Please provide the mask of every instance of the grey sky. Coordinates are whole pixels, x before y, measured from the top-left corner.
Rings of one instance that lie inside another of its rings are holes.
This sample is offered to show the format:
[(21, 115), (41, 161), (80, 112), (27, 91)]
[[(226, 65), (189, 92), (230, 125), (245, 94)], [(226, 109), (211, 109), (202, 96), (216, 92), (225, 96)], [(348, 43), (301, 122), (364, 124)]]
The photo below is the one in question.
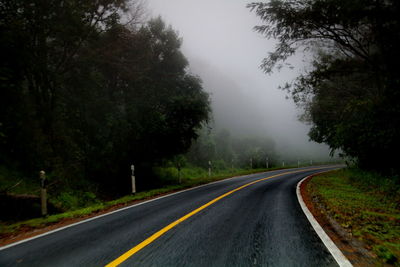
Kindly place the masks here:
[(264, 135), (271, 136), (275, 141), (281, 153), (297, 156), (302, 154), (324, 156), (328, 154), (328, 147), (308, 141), (308, 127), (297, 120), (298, 113), (292, 100), (285, 99), (285, 92), (277, 89), (278, 86), (293, 79), (302, 67), (302, 60), (293, 59), (293, 64), (297, 67), (293, 70), (285, 69), (270, 75), (264, 74), (259, 67), (261, 61), (274, 46), (274, 40), (267, 40), (251, 29), (261, 21), (245, 6), (251, 1), (229, 0), (147, 0), (147, 6), (152, 17), (161, 15), (163, 19), (175, 29), (183, 39), (183, 45), (182, 49), (185, 55), (189, 59), (191, 71), (203, 78), (205, 91), (211, 92), (216, 125), (241, 134)]

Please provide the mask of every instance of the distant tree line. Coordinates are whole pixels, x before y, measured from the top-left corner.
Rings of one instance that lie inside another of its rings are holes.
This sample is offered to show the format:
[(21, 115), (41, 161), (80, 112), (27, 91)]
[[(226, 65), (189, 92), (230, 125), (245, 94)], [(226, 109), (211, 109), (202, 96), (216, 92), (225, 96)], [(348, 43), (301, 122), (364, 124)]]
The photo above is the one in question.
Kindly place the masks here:
[(67, 182), (89, 179), (101, 185), (104, 190), (116, 193), (126, 193), (129, 187), (130, 164), (136, 164), (139, 187), (146, 187), (152, 165), (162, 160), (186, 152), (197, 137), (196, 132), (208, 121), (210, 112), (209, 95), (203, 91), (201, 80), (187, 71), (188, 62), (180, 50), (181, 40), (175, 31), (158, 18), (142, 22), (142, 8), (138, 2), (122, 0), (70, 1), (48, 0), (44, 1), (24, 0), (0, 0), (0, 164), (12, 166), (32, 175), (42, 168)]
[(284, 86), (292, 95), (296, 103), (304, 108), (303, 119), (312, 123), (309, 135), (312, 140), (329, 145), (333, 151), (338, 150), (355, 159), (361, 168), (372, 169), (391, 174), (398, 174), (400, 170), (397, 154), (400, 149), (400, 80), (398, 69), (400, 58), (400, 2), (396, 0), (312, 0), (308, 1), (296, 0), (290, 1), (273, 0), (266, 2), (256, 2), (248, 5), (262, 19), (263, 24), (254, 28), (268, 38), (275, 38), (278, 42), (276, 48), (262, 61), (262, 67), (267, 74), (277, 67), (281, 67), (283, 62), (301, 48), (313, 58), (310, 68), (301, 74), (294, 82)]
[(267, 137), (253, 136), (241, 137), (233, 135), (226, 129), (215, 130), (204, 128), (199, 132), (199, 137), (193, 144), (189, 151), (185, 156), (188, 162), (199, 167), (208, 168), (208, 161), (212, 162), (213, 167), (221, 169), (240, 168), (265, 168), (267, 159), (268, 157), (269, 167), (276, 166), (278, 159), (275, 149), (275, 145), (274, 141)]

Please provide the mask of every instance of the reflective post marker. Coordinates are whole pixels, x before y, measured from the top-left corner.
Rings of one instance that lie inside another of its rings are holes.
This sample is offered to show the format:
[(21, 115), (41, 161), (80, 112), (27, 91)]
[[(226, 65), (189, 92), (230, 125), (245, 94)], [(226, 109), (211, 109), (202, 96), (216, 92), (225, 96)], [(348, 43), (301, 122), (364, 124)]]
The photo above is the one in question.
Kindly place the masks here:
[(131, 176), (132, 190), (132, 194), (135, 194), (136, 192), (136, 183), (135, 179), (134, 170), (135, 170), (134, 165), (131, 165)]
[(209, 166), (208, 173), (209, 177), (211, 177), (211, 168), (212, 166), (211, 161), (208, 161)]
[(41, 215), (43, 216), (47, 216), (47, 197), (46, 182), (45, 171), (41, 170), (43, 171), (40, 171), (39, 175), (41, 182)]

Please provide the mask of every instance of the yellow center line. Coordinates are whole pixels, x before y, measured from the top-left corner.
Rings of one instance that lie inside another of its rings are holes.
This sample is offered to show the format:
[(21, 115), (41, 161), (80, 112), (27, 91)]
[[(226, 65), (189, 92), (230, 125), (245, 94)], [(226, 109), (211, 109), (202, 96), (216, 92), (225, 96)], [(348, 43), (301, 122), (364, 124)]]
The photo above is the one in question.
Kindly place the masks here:
[(288, 172), (283, 173), (259, 179), (241, 186), (226, 193), (212, 200), (198, 208), (185, 215), (177, 220), (168, 225), (152, 235), (140, 243), (117, 258), (113, 261), (106, 265), (106, 267), (112, 267), (117, 266), (142, 249), (157, 239), (176, 226), (201, 211), (220, 200), (242, 189), (259, 182), (263, 181), (280, 176), (291, 174), (299, 172), (315, 170), (327, 168), (328, 167), (322, 167), (316, 168), (306, 169)]

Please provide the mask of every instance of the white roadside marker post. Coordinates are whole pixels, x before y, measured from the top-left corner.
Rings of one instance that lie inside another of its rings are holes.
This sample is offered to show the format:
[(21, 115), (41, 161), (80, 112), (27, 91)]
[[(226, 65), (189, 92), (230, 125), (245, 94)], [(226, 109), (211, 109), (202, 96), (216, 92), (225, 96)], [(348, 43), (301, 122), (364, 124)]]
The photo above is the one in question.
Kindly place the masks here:
[(270, 168), (269, 167), (269, 159), (270, 158), (266, 157), (266, 169)]
[(47, 196), (46, 181), (45, 170), (44, 172), (43, 170), (39, 172), (39, 176), (41, 181), (41, 215), (43, 216), (47, 216)]
[(211, 169), (212, 165), (211, 161), (208, 161), (209, 168), (208, 169), (208, 174), (210, 178), (211, 176)]
[(132, 190), (132, 194), (135, 194), (136, 192), (136, 184), (134, 171), (135, 169), (134, 165), (131, 165), (131, 176)]

